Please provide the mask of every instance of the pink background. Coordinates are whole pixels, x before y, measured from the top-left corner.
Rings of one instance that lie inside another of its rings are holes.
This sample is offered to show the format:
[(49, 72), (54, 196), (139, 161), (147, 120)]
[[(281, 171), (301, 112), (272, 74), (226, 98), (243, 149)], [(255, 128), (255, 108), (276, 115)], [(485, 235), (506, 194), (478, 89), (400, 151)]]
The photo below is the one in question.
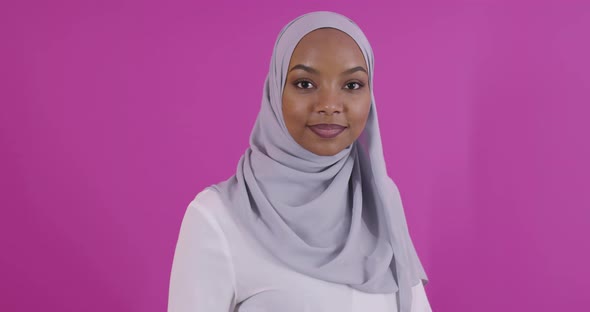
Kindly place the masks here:
[(402, 192), (412, 236), (432, 283), (426, 287), (434, 311), (584, 311), (589, 309), (590, 217), (590, 124), (590, 5), (585, 1), (283, 1), (190, 1), (3, 1), (0, 7), (1, 68), (0, 159), (0, 311), (166, 311), (170, 268), (180, 223), (187, 205), (202, 188), (230, 177), (245, 147), (259, 107), (263, 83), (276, 37), (283, 25), (300, 14), (315, 10), (333, 10), (349, 16), (364, 29), (376, 53), (375, 91), (390, 174)]

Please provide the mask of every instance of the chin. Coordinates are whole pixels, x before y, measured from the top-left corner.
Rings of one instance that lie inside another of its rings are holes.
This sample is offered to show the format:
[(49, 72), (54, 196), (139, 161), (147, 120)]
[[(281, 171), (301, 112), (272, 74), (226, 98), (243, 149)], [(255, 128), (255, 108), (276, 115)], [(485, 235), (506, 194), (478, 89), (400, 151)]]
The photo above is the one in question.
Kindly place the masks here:
[(333, 156), (339, 153), (337, 152), (312, 152), (315, 154), (319, 156)]
[(329, 139), (318, 139), (316, 136), (311, 139), (296, 141), (300, 146), (314, 154), (320, 156), (333, 156), (339, 153), (350, 146), (353, 142), (344, 137), (340, 137)]
[(329, 148), (311, 149), (307, 149), (309, 150), (313, 153), (320, 156), (333, 156), (339, 153), (347, 147), (342, 148), (338, 148), (334, 147), (336, 148)]

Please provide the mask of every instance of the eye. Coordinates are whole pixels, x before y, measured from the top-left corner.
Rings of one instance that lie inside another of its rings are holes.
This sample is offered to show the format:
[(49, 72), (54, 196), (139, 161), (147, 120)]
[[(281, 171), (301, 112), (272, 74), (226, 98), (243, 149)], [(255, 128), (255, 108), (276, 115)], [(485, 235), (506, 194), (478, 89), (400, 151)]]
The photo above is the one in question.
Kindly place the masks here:
[(312, 83), (309, 81), (305, 80), (301, 80), (294, 83), (297, 88), (304, 89), (310, 89), (314, 87)]
[(364, 85), (358, 82), (350, 82), (345, 85), (345, 86), (346, 89), (353, 90), (359, 89)]

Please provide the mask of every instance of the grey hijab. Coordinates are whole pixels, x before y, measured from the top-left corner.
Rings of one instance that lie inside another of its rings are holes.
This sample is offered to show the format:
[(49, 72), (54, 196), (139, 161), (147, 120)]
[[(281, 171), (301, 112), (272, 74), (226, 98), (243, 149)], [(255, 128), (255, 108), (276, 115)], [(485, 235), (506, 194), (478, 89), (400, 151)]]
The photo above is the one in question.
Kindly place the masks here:
[(356, 24), (346, 17), (332, 12), (313, 12), (299, 17), (288, 24), (279, 34), (271, 60), (270, 70), (265, 83), (261, 109), (250, 138), (250, 146), (240, 160), (235, 176), (226, 181), (214, 186), (239, 222), (273, 255), (291, 269), (315, 278), (341, 284), (369, 293), (392, 293), (397, 291), (398, 311), (407, 312), (411, 311), (412, 295), (411, 287), (421, 282), (426, 284), (427, 278), (409, 235), (398, 189), (387, 174), (382, 148), (374, 96), (365, 129), (357, 141), (334, 156), (318, 156), (300, 146), (289, 134), (282, 115), (282, 95), (291, 56), (297, 44), (307, 33), (320, 28), (333, 28), (341, 30), (353, 38), (362, 51), (368, 67), (369, 85), (373, 87), (373, 54), (368, 40)]

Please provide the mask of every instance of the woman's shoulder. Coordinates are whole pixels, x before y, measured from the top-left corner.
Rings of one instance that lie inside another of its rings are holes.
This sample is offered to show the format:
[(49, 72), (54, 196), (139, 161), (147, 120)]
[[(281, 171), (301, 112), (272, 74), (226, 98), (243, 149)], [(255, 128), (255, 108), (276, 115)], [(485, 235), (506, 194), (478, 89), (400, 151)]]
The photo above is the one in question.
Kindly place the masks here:
[(233, 311), (235, 306), (235, 297), (236, 289), (234, 264), (232, 254), (223, 223), (223, 216), (219, 214), (224, 210), (220, 197), (216, 191), (207, 188), (197, 194), (194, 199), (190, 202), (183, 218), (175, 250), (170, 282), (169, 311)]
[(223, 208), (224, 204), (219, 193), (213, 186), (209, 186), (197, 193), (190, 203), (188, 207), (194, 207), (193, 209), (217, 210)]
[(228, 227), (231, 228), (233, 222), (229, 212), (221, 197), (219, 192), (215, 188), (214, 186), (210, 186), (197, 193), (195, 197), (191, 201), (188, 206), (185, 213), (185, 218), (202, 219), (211, 225), (217, 228), (222, 229), (226, 232)]

